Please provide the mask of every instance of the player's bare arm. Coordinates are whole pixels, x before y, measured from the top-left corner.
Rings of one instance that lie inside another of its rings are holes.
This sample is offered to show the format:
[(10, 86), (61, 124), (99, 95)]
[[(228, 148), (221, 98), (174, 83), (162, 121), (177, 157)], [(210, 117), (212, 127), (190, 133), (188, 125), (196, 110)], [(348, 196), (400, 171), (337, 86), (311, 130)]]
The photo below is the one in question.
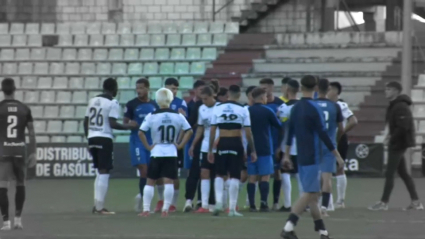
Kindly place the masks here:
[(246, 134), (248, 145), (251, 151), (251, 160), (252, 162), (256, 162), (257, 158), (255, 147), (254, 140), (252, 134), (251, 128), (249, 127), (245, 127), (245, 129), (244, 129)]
[(110, 126), (112, 129), (121, 130), (129, 130), (134, 128), (138, 128), (138, 126), (137, 122), (133, 121), (129, 121), (129, 123), (127, 124), (122, 124), (118, 123), (116, 118), (109, 117), (109, 122)]
[(210, 132), (209, 144), (208, 155), (208, 160), (210, 163), (214, 163), (214, 158), (212, 150), (213, 150), (216, 135), (216, 131), (217, 127), (216, 125), (211, 125)]
[(189, 154), (192, 158), (194, 155), (194, 150), (195, 146), (203, 136), (204, 128), (202, 125), (198, 125), (194, 140), (193, 141), (190, 147), (189, 152)]
[(35, 166), (36, 164), (36, 140), (34, 127), (33, 122), (29, 122), (28, 121), (27, 126), (29, 137), (29, 147), (28, 167), (31, 168)]
[(355, 115), (353, 115), (349, 118), (348, 118), (346, 126), (344, 130), (344, 134), (345, 134), (352, 130), (358, 123), (358, 121)]
[[(124, 117), (123, 120), (123, 125), (127, 125), (131, 128), (128, 129), (132, 130), (135, 130), (139, 128), (139, 125), (134, 121), (133, 121), (126, 117)], [(132, 123), (133, 122), (135, 123)]]
[[(293, 168), (292, 161), (290, 159), (290, 153), (285, 153), (284, 155), (283, 153), (283, 158), (281, 162), (281, 164), (282, 168), (287, 169), (291, 169)], [(291, 145), (286, 145), (285, 148), (285, 152), (290, 152), (291, 148)]]
[(141, 130), (140, 129), (138, 134), (141, 141), (146, 149), (150, 151), (154, 148), (155, 144), (150, 145), (148, 142), (144, 131)]
[(193, 133), (193, 130), (191, 129), (184, 131), (184, 135), (182, 141), (181, 140), (180, 144), (176, 145), (178, 150), (182, 149), (187, 143), (190, 139)]
[(184, 134), (185, 133), (184, 130), (181, 130), (179, 134), (177, 139), (177, 143), (178, 143), (182, 142)]

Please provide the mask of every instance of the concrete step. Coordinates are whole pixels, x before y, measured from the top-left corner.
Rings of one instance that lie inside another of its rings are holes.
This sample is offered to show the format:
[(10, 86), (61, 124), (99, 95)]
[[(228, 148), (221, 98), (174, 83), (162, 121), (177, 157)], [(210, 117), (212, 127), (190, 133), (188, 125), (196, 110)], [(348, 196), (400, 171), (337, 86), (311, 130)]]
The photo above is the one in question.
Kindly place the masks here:
[(350, 72), (354, 71), (359, 72), (384, 71), (392, 64), (389, 62), (382, 63), (377, 62), (365, 63), (366, 62), (358, 63), (312, 63), (308, 64), (298, 63), (290, 63), (286, 64), (278, 63), (267, 63), (254, 63), (254, 72), (282, 72), (282, 71), (290, 73), (293, 72)]
[(397, 62), (401, 62), (398, 59), (390, 56), (386, 56), (388, 57), (365, 57), (361, 58), (355, 57), (350, 57), (340, 58), (328, 57), (324, 58), (320, 57), (314, 57), (292, 58), (285, 57), (281, 58), (276, 58), (258, 59), (254, 59), (253, 62), (256, 63), (281, 63), (285, 64), (292, 63), (305, 63), (309, 64), (310, 63), (342, 63), (340, 62), (347, 63), (361, 63), (366, 62), (370, 63), (377, 62), (384, 62), (388, 63)]
[(266, 49), (266, 58), (279, 58), (283, 57), (290, 58), (306, 58), (310, 57), (329, 58), (345, 58), (350, 57), (354, 58), (377, 57), (397, 57), (399, 52), (401, 51), (401, 48), (353, 48), (349, 49)]
[[(343, 91), (346, 90), (346, 87), (370, 87), (374, 86), (377, 81), (382, 80), (378, 77), (325, 77), (331, 82), (337, 81), (344, 87)], [(244, 85), (254, 85), (259, 84), (260, 79), (264, 79), (261, 77), (244, 77), (243, 80)], [(273, 77), (274, 83), (275, 86), (279, 86), (281, 85), (281, 81), (284, 77)], [(300, 80), (300, 77), (295, 77), (292, 79)]]

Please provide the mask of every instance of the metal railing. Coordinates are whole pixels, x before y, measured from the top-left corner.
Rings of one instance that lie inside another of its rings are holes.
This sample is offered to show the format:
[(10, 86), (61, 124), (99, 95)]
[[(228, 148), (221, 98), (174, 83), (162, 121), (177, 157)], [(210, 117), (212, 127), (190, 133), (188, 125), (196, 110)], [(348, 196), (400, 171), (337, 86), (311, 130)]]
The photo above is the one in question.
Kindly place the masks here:
[(212, 13), (212, 20), (215, 21), (216, 17), (216, 15), (222, 11), (224, 9), (234, 2), (234, 0), (229, 0), (222, 6), (217, 10), (216, 9), (216, 0), (213, 0)]
[[(339, 19), (339, 13), (340, 11), (344, 11), (345, 14), (350, 24), (354, 31), (360, 32), (360, 29), (351, 13), (351, 12), (346, 1), (344, 0), (339, 0), (337, 7), (337, 16), (336, 23), (337, 21), (336, 28), (338, 32), (339, 30), (339, 25), (338, 27)], [(340, 8), (342, 5), (342, 10)]]

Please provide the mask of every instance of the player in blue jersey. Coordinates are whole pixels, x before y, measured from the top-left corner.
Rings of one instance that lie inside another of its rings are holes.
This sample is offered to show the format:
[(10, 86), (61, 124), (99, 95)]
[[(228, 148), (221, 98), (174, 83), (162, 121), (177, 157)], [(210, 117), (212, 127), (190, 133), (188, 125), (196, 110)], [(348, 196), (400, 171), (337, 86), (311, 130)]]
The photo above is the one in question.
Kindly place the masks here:
[[(320, 79), (318, 83), (318, 97), (316, 100), (316, 102), (323, 112), (324, 117), (328, 135), (331, 139), (334, 146), (337, 147), (337, 143), (343, 134), (343, 117), (341, 111), (341, 109), (338, 104), (326, 98), (330, 86), (328, 79)], [(321, 208), (322, 216), (328, 217), (327, 211), (329, 204), (331, 196), (332, 182), (332, 174), (336, 172), (336, 158), (326, 147), (322, 147), (322, 160), (321, 164), (322, 178), (322, 206)]]
[[(280, 150), (280, 144), (281, 140), (279, 137), (281, 131), (272, 131), (273, 155), (275, 160), (274, 169), (273, 195), (273, 210), (279, 210), (279, 204), (278, 206), (279, 201), (281, 186), (282, 180), (281, 182), (280, 167), (280, 160), (279, 156)], [(269, 78), (265, 78), (260, 81), (260, 87), (266, 91), (267, 95), (267, 102), (266, 106), (270, 108), (277, 114), (278, 109), (284, 102), (284, 101), (274, 96), (273, 92), (274, 86), (274, 81)]]
[(250, 204), (250, 211), (253, 212), (257, 211), (255, 204), (255, 189), (257, 180), (259, 179), (259, 186), (261, 201), (260, 212), (268, 212), (269, 208), (267, 203), (269, 191), (269, 184), (270, 176), (273, 172), (274, 163), (273, 158), (273, 149), (271, 133), (273, 131), (281, 131), (281, 125), (275, 113), (270, 108), (265, 106), (267, 99), (265, 90), (261, 88), (255, 88), (252, 92), (252, 97), (254, 101), (254, 104), (248, 108), (250, 114), (251, 128), (258, 158), (254, 163), (249, 156), (247, 165), (249, 178), (248, 188), (247, 186)]
[[(281, 237), (285, 239), (298, 239), (294, 231), (300, 215), (304, 212), (305, 208), (309, 205), (311, 214), (314, 220), (315, 230), (319, 232), (321, 239), (329, 239), (328, 233), (323, 222), (318, 204), (321, 188), (320, 172), (321, 167), (320, 154), (323, 142), (329, 151), (331, 151), (337, 160), (339, 167), (343, 167), (343, 161), (328, 134), (325, 126), (323, 113), (318, 105), (312, 99), (317, 79), (313, 76), (304, 76), (301, 81), (301, 89), (303, 97), (292, 108), (286, 127), (286, 132), (285, 136), (286, 146), (285, 152), (290, 152), (294, 135), (296, 138), (296, 144), (298, 151), (297, 157), (299, 174), (304, 191), (303, 195), (299, 199), (292, 208), (286, 224), (281, 233)], [(291, 167), (290, 154), (285, 154), (282, 162), (284, 167)]]
[[(124, 119), (124, 123), (128, 123), (132, 120), (137, 122), (138, 126), (132, 129), (129, 142), (131, 161), (132, 166), (137, 168), (140, 174), (139, 185), (140, 194), (136, 195), (136, 202), (135, 211), (141, 211), (142, 206), (141, 201), (143, 197), (143, 189), (146, 184), (147, 176), (147, 167), (149, 163), (150, 157), (150, 151), (145, 148), (140, 140), (138, 134), (139, 128), (142, 123), (144, 119), (149, 113), (154, 112), (158, 108), (155, 102), (149, 99), (149, 94), (150, 84), (147, 79), (141, 78), (136, 83), (137, 97), (127, 103), (125, 108)], [(147, 134), (147, 138), (149, 143), (151, 143), (150, 134)]]

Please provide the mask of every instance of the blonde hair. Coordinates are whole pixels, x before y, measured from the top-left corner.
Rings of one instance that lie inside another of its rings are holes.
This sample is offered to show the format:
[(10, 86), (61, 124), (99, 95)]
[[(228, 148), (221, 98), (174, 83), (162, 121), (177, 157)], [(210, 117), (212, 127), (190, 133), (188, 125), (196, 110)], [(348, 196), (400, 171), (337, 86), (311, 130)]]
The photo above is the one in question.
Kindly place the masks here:
[(160, 88), (157, 92), (156, 90), (155, 97), (156, 101), (159, 106), (165, 108), (165, 107), (169, 107), (174, 98), (172, 91), (166, 88)]

